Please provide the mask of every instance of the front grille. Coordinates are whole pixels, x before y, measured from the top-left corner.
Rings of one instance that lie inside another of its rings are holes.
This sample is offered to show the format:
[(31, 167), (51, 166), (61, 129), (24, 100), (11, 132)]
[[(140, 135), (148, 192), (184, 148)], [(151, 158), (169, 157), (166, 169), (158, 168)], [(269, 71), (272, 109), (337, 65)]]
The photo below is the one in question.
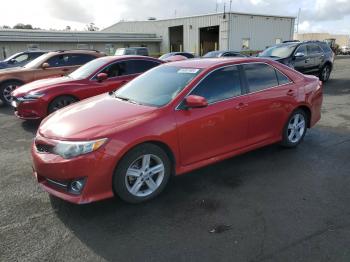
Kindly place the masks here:
[(36, 144), (36, 148), (39, 153), (52, 153), (53, 151), (53, 147), (52, 145), (42, 144)]

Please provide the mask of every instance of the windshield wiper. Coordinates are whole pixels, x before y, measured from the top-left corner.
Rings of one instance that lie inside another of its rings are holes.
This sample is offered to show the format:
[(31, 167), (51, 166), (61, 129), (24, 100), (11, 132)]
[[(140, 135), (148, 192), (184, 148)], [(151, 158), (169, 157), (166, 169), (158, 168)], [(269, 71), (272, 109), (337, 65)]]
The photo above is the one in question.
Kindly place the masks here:
[(123, 101), (129, 102), (135, 104), (139, 104), (140, 105), (140, 103), (138, 103), (138, 102), (125, 97), (119, 96), (118, 97), (115, 93), (115, 98), (119, 99)]

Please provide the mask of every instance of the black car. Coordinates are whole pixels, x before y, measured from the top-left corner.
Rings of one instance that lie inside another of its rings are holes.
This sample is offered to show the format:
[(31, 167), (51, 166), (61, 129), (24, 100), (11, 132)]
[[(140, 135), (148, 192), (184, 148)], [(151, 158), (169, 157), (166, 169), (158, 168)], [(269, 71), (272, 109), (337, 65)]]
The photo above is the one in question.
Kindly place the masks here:
[(241, 52), (235, 51), (211, 51), (204, 55), (203, 58), (212, 58), (229, 57), (247, 57), (246, 55), (239, 53)]
[(170, 57), (178, 55), (183, 56), (189, 59), (195, 58), (195, 57), (192, 53), (186, 52), (170, 52), (172, 53), (167, 53), (163, 55), (160, 57), (158, 58), (161, 60), (165, 60), (169, 58)]
[(316, 73), (323, 82), (325, 82), (329, 79), (331, 72), (333, 68), (334, 57), (335, 57), (334, 53), (326, 42), (314, 41), (309, 41), (307, 42), (290, 42), (279, 44), (266, 49), (266, 50), (259, 54), (259, 57), (270, 58), (280, 62), (301, 72), (306, 74), (309, 73)]
[(27, 51), (23, 52), (17, 53), (0, 62), (0, 69), (2, 69), (14, 67), (18, 67), (23, 66), (40, 56), (48, 52), (46, 51)]

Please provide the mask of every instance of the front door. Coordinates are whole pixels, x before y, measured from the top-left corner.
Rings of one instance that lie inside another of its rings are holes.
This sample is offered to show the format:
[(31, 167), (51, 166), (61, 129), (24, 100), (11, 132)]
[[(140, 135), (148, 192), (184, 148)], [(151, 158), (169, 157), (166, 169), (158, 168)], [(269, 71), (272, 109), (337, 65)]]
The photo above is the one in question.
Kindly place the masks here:
[(211, 73), (201, 82), (197, 86), (189, 95), (197, 95), (206, 98), (208, 102), (208, 106), (204, 108), (186, 109), (181, 105), (175, 112), (182, 165), (185, 166), (223, 154), (244, 147), (245, 140), (247, 132), (247, 122), (245, 116), (246, 104), (242, 95), (239, 67), (233, 66), (219, 69)]

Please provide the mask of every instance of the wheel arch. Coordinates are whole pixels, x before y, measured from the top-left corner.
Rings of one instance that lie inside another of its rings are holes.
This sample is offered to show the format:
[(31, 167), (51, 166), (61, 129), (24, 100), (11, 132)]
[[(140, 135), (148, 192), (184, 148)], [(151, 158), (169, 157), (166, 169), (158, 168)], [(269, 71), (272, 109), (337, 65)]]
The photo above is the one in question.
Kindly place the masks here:
[(9, 79), (8, 79), (0, 81), (0, 86), (8, 82), (12, 82), (12, 81), (21, 83), (22, 85), (26, 83), (23, 81), (24, 80), (13, 78)]
[(312, 113), (310, 108), (308, 107), (310, 106), (304, 105), (300, 105), (294, 109), (293, 112), (299, 109), (304, 111), (306, 114), (308, 119), (307, 120), (307, 127), (310, 128), (311, 124)]
[(166, 153), (168, 157), (171, 162), (172, 166), (172, 174), (170, 175), (175, 176), (176, 174), (176, 165), (177, 161), (175, 155), (173, 151), (169, 145), (163, 141), (153, 139), (149, 140), (146, 140), (135, 144), (130, 147), (126, 148), (123, 152), (121, 156), (116, 164), (115, 169), (115, 171), (119, 163), (125, 156), (128, 152), (137, 147), (144, 144), (152, 144), (157, 146), (161, 148)]
[(49, 100), (47, 102), (47, 111), (48, 111), (51, 104), (54, 100), (60, 97), (71, 97), (75, 99), (76, 101), (80, 101), (82, 99), (78, 99), (80, 98), (72, 94), (60, 94), (56, 96), (54, 96)]

